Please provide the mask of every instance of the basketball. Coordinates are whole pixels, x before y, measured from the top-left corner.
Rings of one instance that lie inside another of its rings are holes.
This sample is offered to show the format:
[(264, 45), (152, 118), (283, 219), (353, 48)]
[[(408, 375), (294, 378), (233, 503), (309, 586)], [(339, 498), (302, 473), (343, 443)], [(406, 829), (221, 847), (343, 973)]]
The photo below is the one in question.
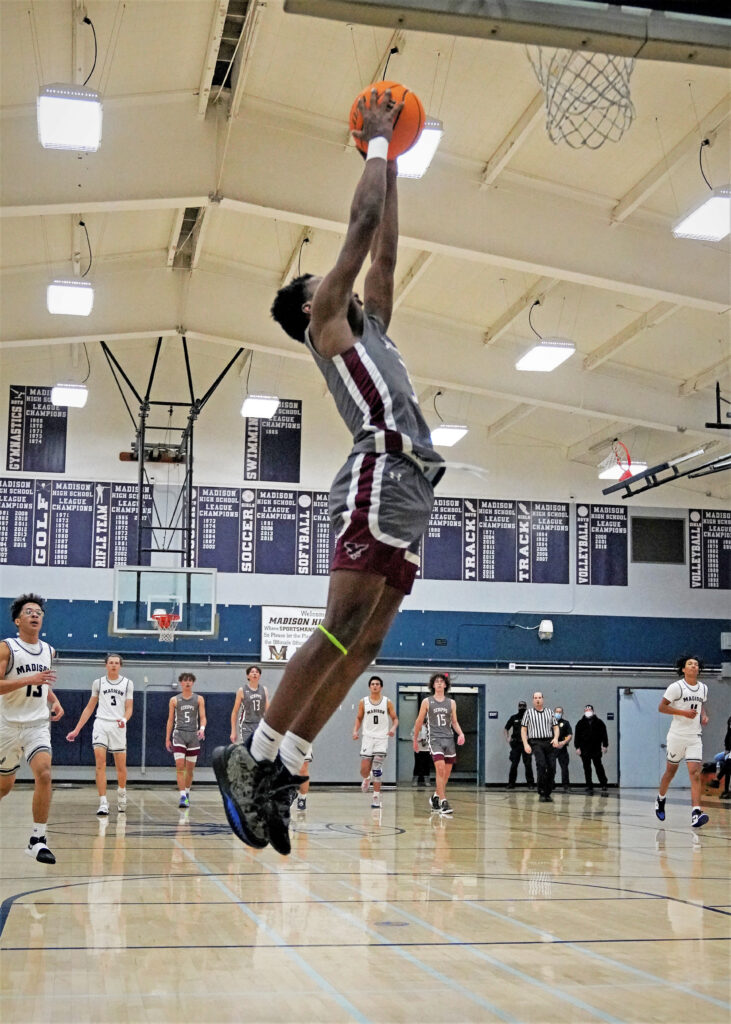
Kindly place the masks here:
[[(372, 88), (376, 90), (380, 97), (390, 87), (393, 101), (398, 104), (403, 101), (404, 105), (397, 119), (388, 151), (388, 159), (393, 159), (411, 149), (419, 138), (424, 127), (425, 117), (424, 107), (415, 93), (398, 83), (390, 81), (380, 81), (366, 87), (356, 97), (350, 111), (349, 126), (351, 131), (361, 130), (363, 122), (357, 105), (362, 96), (368, 102)], [(363, 153), (367, 152), (367, 144), (358, 139), (354, 139), (356, 147)]]

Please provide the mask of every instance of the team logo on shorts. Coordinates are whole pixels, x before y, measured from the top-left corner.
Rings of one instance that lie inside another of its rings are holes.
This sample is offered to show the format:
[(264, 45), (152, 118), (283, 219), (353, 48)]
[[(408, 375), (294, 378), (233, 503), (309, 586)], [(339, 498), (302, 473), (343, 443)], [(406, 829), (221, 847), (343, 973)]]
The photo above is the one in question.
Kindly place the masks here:
[(343, 544), (344, 548), (351, 560), (357, 560), (368, 549), (368, 545), (365, 543), (357, 543), (348, 541)]

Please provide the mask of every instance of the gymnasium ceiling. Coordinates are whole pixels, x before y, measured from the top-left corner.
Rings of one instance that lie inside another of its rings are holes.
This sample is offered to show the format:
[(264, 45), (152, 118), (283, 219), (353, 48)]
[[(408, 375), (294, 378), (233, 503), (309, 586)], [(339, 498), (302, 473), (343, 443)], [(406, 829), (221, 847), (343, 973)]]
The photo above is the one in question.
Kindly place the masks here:
[[(631, 81), (636, 120), (622, 140), (592, 151), (551, 144), (546, 134), (537, 82), (522, 44), (380, 28), (285, 13), (281, 0), (249, 5), (245, 0), (101, 0), (85, 5), (98, 36), (99, 58), (89, 84), (104, 96), (104, 126), (101, 150), (87, 155), (42, 150), (37, 140), (35, 106), (40, 84), (85, 80), (93, 61), (92, 31), (78, 20), (75, 0), (0, 0), (2, 170), (1, 273), (3, 305), (0, 340), (9, 364), (37, 365), (39, 354), (66, 348), (75, 367), (84, 340), (96, 367), (102, 337), (119, 356), (146, 361), (161, 334), (176, 345), (183, 330), (199, 359), (240, 346), (253, 351), (257, 390), (322, 397), (322, 382), (302, 348), (282, 335), (267, 313), (274, 290), (296, 270), (325, 273), (337, 254), (361, 160), (347, 140), (346, 120), (352, 98), (367, 82), (380, 77), (392, 46), (388, 75), (409, 85), (446, 127), (442, 145), (425, 179), (400, 183), (401, 239), (392, 334), (406, 359), (429, 421), (435, 423), (434, 392), (444, 420), (469, 424), (467, 460), (488, 467), (497, 448), (508, 445), (517, 466), (521, 449), (548, 448), (566, 462), (595, 467), (616, 435), (652, 465), (707, 444), (710, 457), (731, 448), (729, 433), (704, 428), (715, 417), (714, 382), (731, 398), (728, 244), (673, 240), (670, 226), (707, 192), (698, 167), (699, 140), (711, 134), (703, 165), (714, 186), (729, 182), (729, 76), (725, 68), (638, 60)], [(47, 280), (85, 270), (89, 259), (79, 218), (87, 223), (93, 254), (94, 311), (88, 319), (50, 316), (44, 306)], [(537, 297), (532, 321), (539, 332), (574, 339), (578, 353), (552, 374), (519, 373), (513, 363), (531, 344), (528, 309)], [(731, 495), (729, 474), (684, 483), (685, 489), (720, 497)], [(232, 75), (219, 84), (240, 34)]]

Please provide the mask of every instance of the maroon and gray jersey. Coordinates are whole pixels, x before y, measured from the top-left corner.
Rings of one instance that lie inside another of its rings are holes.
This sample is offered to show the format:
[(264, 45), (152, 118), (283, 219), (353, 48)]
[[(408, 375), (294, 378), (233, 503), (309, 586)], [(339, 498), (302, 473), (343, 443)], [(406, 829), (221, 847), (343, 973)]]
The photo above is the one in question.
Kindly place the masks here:
[(264, 714), (266, 697), (264, 687), (260, 685), (257, 689), (253, 689), (246, 683), (242, 689), (243, 696), (239, 709), (238, 724), (243, 740), (252, 734)]
[(444, 472), (443, 459), (433, 448), (429, 429), (422, 414), (406, 367), (396, 347), (387, 335), (379, 318), (364, 314), (363, 336), (345, 353), (326, 359), (319, 355), (311, 343), (308, 329), (305, 333), (305, 343), (324, 377), (341, 416), (353, 437), (353, 452), (402, 453), (414, 459), (431, 482), (435, 484)]
[(441, 701), (432, 695), (428, 699), (428, 713), (426, 717), (430, 746), (434, 746), (434, 741), (440, 741), (448, 739), (453, 741), (453, 730), (451, 721), (452, 715), (452, 700), (446, 695)]

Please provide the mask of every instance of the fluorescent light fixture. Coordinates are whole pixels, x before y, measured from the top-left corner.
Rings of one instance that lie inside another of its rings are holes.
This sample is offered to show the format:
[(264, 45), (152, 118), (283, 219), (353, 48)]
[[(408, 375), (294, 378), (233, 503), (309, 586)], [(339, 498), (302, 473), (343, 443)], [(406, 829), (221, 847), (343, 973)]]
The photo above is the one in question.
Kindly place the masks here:
[(443, 125), (441, 121), (435, 118), (427, 117), (421, 134), (415, 145), (397, 158), (398, 177), (421, 179), (426, 172), (434, 156), (443, 135)]
[[(627, 471), (627, 467), (621, 466), (615, 462), (615, 464), (601, 470), (598, 474), (598, 479), (611, 480), (620, 480)], [(629, 472), (630, 476), (645, 472), (649, 465), (645, 462), (635, 462), (633, 461), (629, 467)]]
[(575, 344), (567, 339), (546, 337), (542, 339), (515, 364), (515, 368), (522, 371), (550, 372), (570, 357), (576, 350)]
[(433, 444), (437, 446), (447, 447), (451, 447), (463, 438), (468, 432), (468, 428), (463, 425), (441, 424), (431, 431), (431, 439)]
[(277, 411), (280, 401), (278, 397), (265, 395), (247, 395), (241, 407), (241, 417), (261, 419), (271, 419)]
[(726, 237), (731, 231), (731, 184), (713, 190), (708, 197), (696, 208), (688, 214), (673, 227), (672, 231), (673, 237), (709, 241), (719, 241)]
[(84, 316), (88, 316), (92, 311), (94, 299), (94, 289), (90, 282), (78, 279), (73, 280), (56, 280), (47, 286), (47, 308), (49, 313), (56, 314)]
[(43, 148), (63, 149), (86, 152), (96, 152), (100, 146), (102, 127), (102, 105), (99, 93), (82, 86), (56, 83), (42, 88), (37, 103), (37, 118), (39, 139)]
[(51, 395), (51, 401), (53, 405), (81, 408), (85, 406), (88, 396), (88, 390), (85, 384), (69, 383), (59, 383), (52, 388)]

